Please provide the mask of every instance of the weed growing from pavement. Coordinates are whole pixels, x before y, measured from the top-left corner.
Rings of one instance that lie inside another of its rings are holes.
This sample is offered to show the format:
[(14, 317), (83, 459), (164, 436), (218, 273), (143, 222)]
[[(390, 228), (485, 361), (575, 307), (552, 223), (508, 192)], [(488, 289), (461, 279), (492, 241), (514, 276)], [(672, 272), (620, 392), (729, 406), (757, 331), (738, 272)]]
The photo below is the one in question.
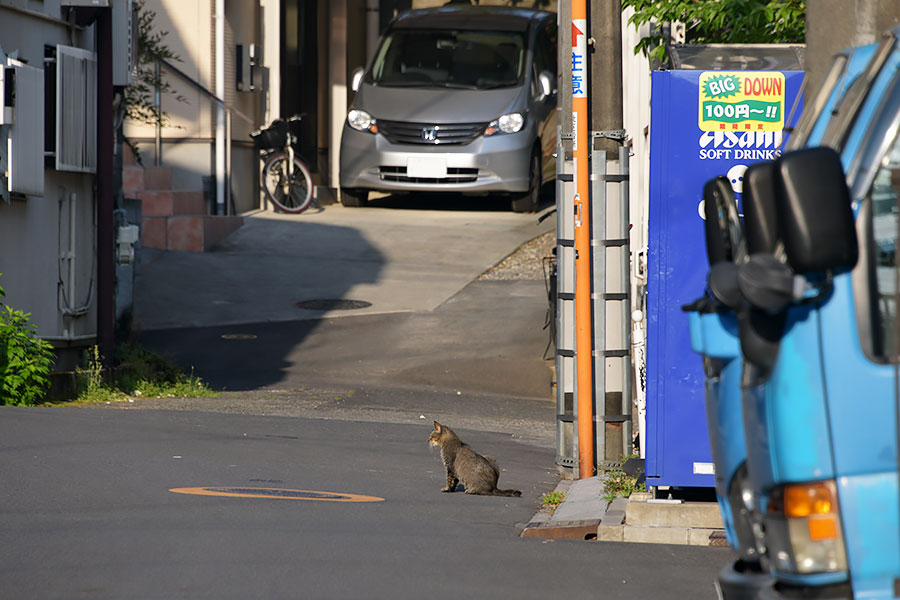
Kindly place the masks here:
[(71, 402), (82, 404), (122, 401), (139, 397), (161, 398), (174, 397), (215, 397), (219, 395), (192, 373), (186, 374), (169, 360), (136, 344), (125, 344), (116, 349), (115, 366), (111, 371), (104, 370), (101, 356), (97, 347), (93, 346), (86, 352), (85, 367), (77, 370), (77, 395)]
[[(600, 497), (610, 503), (619, 496), (625, 498), (629, 498), (632, 493), (646, 491), (646, 487), (644, 483), (638, 484), (636, 477), (628, 475), (620, 468), (616, 467), (606, 471), (604, 479), (605, 492)], [(631, 458), (634, 456), (625, 458)]]
[(565, 494), (559, 491), (553, 491), (548, 493), (543, 496), (542, 504), (549, 507), (555, 507), (559, 505), (565, 498)]

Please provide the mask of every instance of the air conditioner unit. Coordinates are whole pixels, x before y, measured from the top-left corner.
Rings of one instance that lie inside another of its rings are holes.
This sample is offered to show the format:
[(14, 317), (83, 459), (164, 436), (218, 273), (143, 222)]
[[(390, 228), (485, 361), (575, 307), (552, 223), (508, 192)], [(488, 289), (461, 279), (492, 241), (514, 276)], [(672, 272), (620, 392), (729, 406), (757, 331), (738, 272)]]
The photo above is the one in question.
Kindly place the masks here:
[(0, 125), (11, 125), (14, 121), (15, 85), (15, 72), (14, 68), (5, 66), (5, 59), (0, 62)]
[(1, 100), (0, 104), (1, 124), (5, 130), (6, 144), (0, 151), (6, 163), (2, 173), (4, 180), (3, 198), (7, 200), (10, 192), (28, 195), (44, 195), (43, 133), (44, 125), (44, 72), (7, 56), (0, 64)]

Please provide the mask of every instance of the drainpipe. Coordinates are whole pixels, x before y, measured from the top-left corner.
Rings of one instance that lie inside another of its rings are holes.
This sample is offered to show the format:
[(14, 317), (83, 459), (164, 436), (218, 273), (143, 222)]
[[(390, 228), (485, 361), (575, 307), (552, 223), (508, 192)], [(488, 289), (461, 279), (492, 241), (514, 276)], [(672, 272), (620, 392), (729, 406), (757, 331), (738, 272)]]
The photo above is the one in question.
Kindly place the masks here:
[(104, 366), (112, 366), (115, 348), (114, 325), (114, 201), (113, 184), (114, 130), (112, 66), (112, 8), (102, 8), (99, 12), (96, 28), (98, 54), (97, 71), (97, 158), (96, 183), (97, 205), (97, 339)]
[(339, 154), (341, 134), (347, 111), (347, 36), (348, 4), (347, 0), (332, 0), (329, 4), (329, 19), (330, 17), (328, 72), (329, 106), (328, 175), (327, 185), (336, 192), (340, 188), (339, 168), (340, 158)]
[[(225, 107), (217, 101), (216, 109), (215, 153), (216, 199), (216, 214), (221, 215), (225, 214), (226, 166), (226, 140)], [(225, 96), (225, 0), (216, 0), (215, 5), (215, 93), (216, 97), (223, 101)]]
[[(69, 309), (73, 308), (77, 298), (75, 282), (76, 274), (76, 264), (75, 260), (76, 250), (76, 209), (77, 195), (72, 192), (69, 197), (69, 247), (67, 256), (68, 260), (68, 280), (69, 284), (68, 295), (69, 300), (67, 308)], [(64, 334), (68, 335), (74, 331), (69, 331), (67, 327)], [(69, 323), (69, 326), (74, 330), (74, 323)]]
[(366, 9), (367, 35), (366, 33), (367, 49), (367, 63), (371, 62), (376, 50), (379, 32), (379, 0), (367, 0)]

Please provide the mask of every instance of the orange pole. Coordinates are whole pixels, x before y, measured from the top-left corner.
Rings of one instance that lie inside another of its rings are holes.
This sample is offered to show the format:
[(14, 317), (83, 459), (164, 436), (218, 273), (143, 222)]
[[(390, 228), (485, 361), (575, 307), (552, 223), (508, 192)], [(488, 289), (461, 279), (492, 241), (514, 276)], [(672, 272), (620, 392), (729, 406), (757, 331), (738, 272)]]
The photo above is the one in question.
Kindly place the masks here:
[(588, 157), (592, 142), (588, 136), (588, 125), (587, 38), (588, 34), (586, 0), (571, 0), (572, 28), (572, 115), (574, 140), (573, 144), (575, 195), (575, 225), (576, 277), (575, 290), (577, 423), (580, 479), (594, 476), (593, 419), (593, 372), (591, 305), (591, 269), (589, 179)]

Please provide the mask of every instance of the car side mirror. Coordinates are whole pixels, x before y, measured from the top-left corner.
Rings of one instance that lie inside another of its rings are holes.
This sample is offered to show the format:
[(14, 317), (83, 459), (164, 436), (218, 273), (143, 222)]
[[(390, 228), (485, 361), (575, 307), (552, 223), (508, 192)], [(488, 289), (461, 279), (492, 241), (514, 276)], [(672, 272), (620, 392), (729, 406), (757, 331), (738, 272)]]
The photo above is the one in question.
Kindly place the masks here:
[(742, 226), (738, 215), (735, 196), (730, 183), (726, 178), (721, 176), (710, 180), (705, 184), (703, 192), (706, 242), (709, 265), (712, 266), (722, 261), (733, 262), (742, 260), (746, 253), (744, 243)]
[(539, 73), (538, 80), (542, 95), (541, 100), (545, 99), (555, 94), (554, 85), (554, 79), (552, 74), (550, 71), (544, 70)]
[(799, 274), (854, 267), (858, 259), (858, 245), (850, 196), (839, 155), (829, 147), (816, 147), (787, 153), (776, 161), (775, 170), (780, 227), (788, 263)]
[(355, 92), (359, 89), (365, 72), (362, 67), (359, 67), (353, 71), (351, 78), (351, 90)]
[(744, 218), (743, 223), (747, 250), (747, 254), (766, 253), (773, 254), (779, 241), (778, 226), (778, 219), (775, 196), (775, 167), (773, 162), (765, 162), (752, 165), (744, 172), (742, 204)]

